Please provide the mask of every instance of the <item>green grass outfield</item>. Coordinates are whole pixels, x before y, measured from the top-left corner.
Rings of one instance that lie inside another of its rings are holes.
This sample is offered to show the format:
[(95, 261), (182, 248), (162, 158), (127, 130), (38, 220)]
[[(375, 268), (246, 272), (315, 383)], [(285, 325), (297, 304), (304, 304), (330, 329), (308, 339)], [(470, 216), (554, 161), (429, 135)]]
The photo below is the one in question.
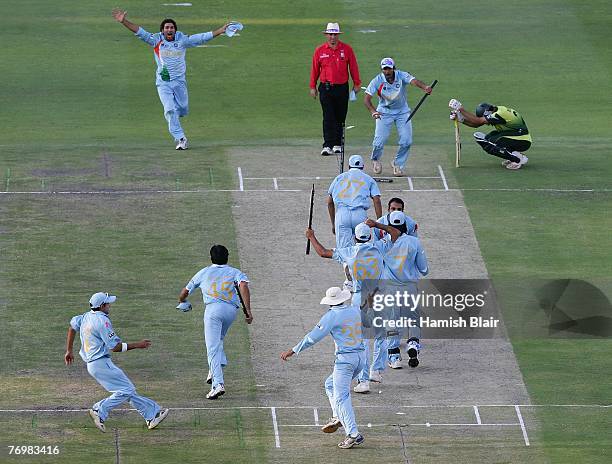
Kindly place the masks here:
[[(286, 144), (319, 147), (321, 107), (307, 96), (310, 57), (326, 22), (338, 19), (359, 60), (364, 86), (377, 72), (380, 58), (393, 55), (399, 66), (425, 81), (440, 80), (434, 94), (414, 118), (415, 146), (449, 154), (444, 164), (450, 182), (462, 189), (485, 261), (500, 293), (508, 321), (532, 278), (570, 278), (596, 282), (611, 299), (612, 137), (610, 133), (612, 7), (606, 1), (521, 1), (503, 5), (482, 1), (367, 2), (363, 1), (261, 2), (250, 0), (198, 3), (191, 7), (172, 7), (144, 0), (123, 2), (131, 20), (154, 32), (163, 16), (175, 17), (182, 32), (209, 31), (231, 18), (246, 24), (240, 37), (214, 39), (215, 47), (190, 50), (187, 57), (191, 115), (183, 122), (193, 149), (176, 154), (166, 128), (155, 89), (152, 51), (111, 18), (110, 11), (117, 2), (26, 1), (1, 2), (4, 42), (0, 122), (0, 191), (99, 191), (116, 193), (95, 195), (0, 195), (0, 409), (87, 407), (102, 394), (79, 361), (67, 370), (62, 360), (68, 318), (86, 310), (88, 295), (102, 288), (120, 296), (111, 313), (118, 333), (129, 340), (152, 337), (153, 349), (116, 357), (142, 393), (172, 406), (210, 406), (203, 398), (206, 369), (203, 351), (201, 308), (186, 315), (173, 310), (178, 291), (206, 261), (209, 245), (221, 241), (230, 247), (232, 264), (238, 264), (230, 192), (178, 196), (170, 191), (235, 188), (234, 173), (223, 152), (227, 146)], [(272, 462), (281, 458), (272, 452), (269, 410), (235, 410), (223, 412), (176, 412), (156, 432), (147, 432), (133, 414), (117, 414), (108, 424), (118, 430), (122, 462), (194, 461), (206, 454), (206, 462)], [(524, 336), (512, 325), (514, 350), (534, 404), (611, 404), (612, 388), (605, 375), (612, 370), (611, 339), (555, 340)], [(514, 106), (524, 115), (535, 140), (526, 170), (507, 172), (470, 142), (470, 131), (463, 130), (463, 168), (453, 171), (453, 135), (445, 103), (454, 96), (471, 108), (483, 100)], [(116, 453), (114, 434), (101, 435), (83, 414), (1, 414), (0, 462), (46, 462), (41, 457), (9, 458), (5, 444), (60, 444), (63, 454), (52, 462), (95, 460), (112, 463)], [(532, 442), (554, 463), (609, 463), (612, 452), (609, 439), (610, 409), (543, 408), (524, 413), (541, 425)], [(222, 406), (257, 405), (246, 325), (237, 321), (228, 338), (232, 392)], [(416, 437), (429, 459), (459, 456), (467, 462), (487, 462), (485, 445), (496, 446), (491, 436), (461, 446), (461, 437), (449, 435), (443, 444)], [(348, 144), (362, 145), (371, 141), (372, 121), (359, 102), (350, 107)], [(294, 433), (303, 458), (318, 451), (319, 435)], [(385, 463), (386, 438), (372, 434), (378, 447), (358, 456)], [(123, 195), (120, 190), (145, 190), (151, 193)]]

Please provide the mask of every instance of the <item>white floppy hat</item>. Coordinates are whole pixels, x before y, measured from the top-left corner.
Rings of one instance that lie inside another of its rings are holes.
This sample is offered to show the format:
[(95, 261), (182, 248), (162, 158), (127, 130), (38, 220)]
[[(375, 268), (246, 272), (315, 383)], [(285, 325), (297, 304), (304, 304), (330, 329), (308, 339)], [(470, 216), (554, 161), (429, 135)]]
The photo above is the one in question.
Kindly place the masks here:
[(333, 306), (338, 305), (350, 299), (352, 295), (349, 290), (343, 290), (338, 287), (330, 287), (326, 292), (326, 296), (321, 300), (320, 304), (328, 305)]
[(355, 154), (350, 156), (349, 161), (349, 167), (352, 168), (364, 168), (364, 161), (362, 156), (357, 154)]
[(343, 33), (340, 30), (339, 23), (330, 23), (332, 22), (328, 23), (326, 29), (323, 33), (330, 34), (339, 34)]
[(93, 294), (89, 300), (90, 306), (93, 309), (101, 307), (104, 303), (114, 303), (116, 300), (116, 296), (110, 295), (104, 292), (98, 292)]
[(371, 229), (367, 224), (363, 223), (360, 223), (356, 226), (355, 231), (355, 238), (361, 241), (366, 241), (370, 240), (371, 236)]
[(401, 211), (394, 211), (390, 213), (389, 220), (389, 225), (396, 226), (400, 226), (404, 224), (405, 224), (405, 214)]

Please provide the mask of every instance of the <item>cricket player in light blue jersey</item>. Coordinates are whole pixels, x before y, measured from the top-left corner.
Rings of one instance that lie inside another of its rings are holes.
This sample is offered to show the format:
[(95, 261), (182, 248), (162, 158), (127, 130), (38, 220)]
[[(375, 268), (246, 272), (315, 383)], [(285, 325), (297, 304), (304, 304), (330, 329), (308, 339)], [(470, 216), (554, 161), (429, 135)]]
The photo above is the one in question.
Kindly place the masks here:
[[(408, 235), (406, 226), (404, 213), (400, 211), (393, 211), (389, 217), (389, 227), (378, 223), (366, 222), (372, 227), (389, 229), (394, 228), (401, 232), (400, 237), (395, 241), (394, 245), (384, 256), (384, 267), (382, 279), (384, 283), (383, 293), (388, 294), (394, 294), (398, 291), (402, 293), (407, 292), (413, 294), (417, 293), (417, 282), (421, 275), (426, 276), (429, 272), (426, 255), (418, 238)], [(393, 331), (388, 333), (387, 339), (389, 362), (389, 366), (394, 369), (401, 369), (400, 340), (399, 332)], [(410, 368), (418, 366), (418, 355), (421, 348), (420, 341), (420, 326), (409, 328), (409, 336), (407, 348)], [(419, 313), (418, 308), (395, 307), (393, 316), (396, 320), (403, 316), (407, 308), (410, 312), (405, 316), (419, 322)]]
[(365, 361), (364, 346), (362, 338), (361, 315), (359, 308), (350, 303), (351, 295), (350, 291), (341, 289), (337, 287), (332, 287), (327, 290), (325, 297), (320, 302), (331, 307), (309, 334), (305, 336), (302, 341), (292, 348), (281, 353), (281, 359), (286, 360), (319, 342), (329, 334), (333, 337), (336, 347), (333, 373), (325, 380), (325, 390), (331, 406), (333, 416), (321, 430), (326, 433), (333, 433), (342, 425), (347, 437), (337, 445), (341, 448), (347, 449), (364, 442), (364, 437), (359, 433), (351, 400), (350, 388), (352, 379), (356, 378), (363, 368)]
[(151, 345), (151, 341), (146, 339), (133, 343), (122, 342), (113, 329), (109, 316), (111, 304), (116, 301), (116, 297), (102, 292), (93, 294), (89, 301), (91, 310), (81, 315), (76, 316), (71, 319), (67, 335), (65, 359), (65, 364), (70, 365), (74, 362), (73, 349), (73, 342), (78, 331), (81, 342), (80, 356), (87, 365), (88, 372), (94, 379), (112, 395), (94, 404), (88, 412), (98, 429), (105, 433), (105, 422), (111, 410), (128, 400), (145, 419), (148, 429), (153, 429), (168, 415), (169, 409), (162, 409), (156, 402), (148, 398), (137, 394), (135, 387), (125, 373), (113, 363), (110, 354), (112, 352), (123, 352), (134, 349), (148, 349)]
[[(327, 249), (319, 242), (312, 229), (307, 229), (305, 234), (312, 244), (318, 255), (324, 258), (330, 258), (346, 265), (352, 282), (353, 295), (352, 304), (359, 307), (376, 289), (383, 272), (384, 266), (383, 255), (393, 247), (394, 240), (398, 238), (401, 233), (396, 229), (390, 228), (391, 233), (388, 240), (372, 240), (372, 229), (364, 223), (359, 223), (355, 229), (355, 236), (356, 244), (345, 248)], [(365, 365), (358, 378), (358, 383), (354, 388), (355, 393), (368, 393), (370, 389), (370, 380), (381, 382), (386, 359), (386, 331), (377, 329), (374, 344), (374, 360), (370, 371), (369, 352), (369, 342), (365, 340)]]
[(349, 170), (337, 176), (332, 182), (328, 190), (328, 210), (332, 226), (332, 231), (336, 237), (336, 248), (343, 248), (353, 245), (354, 231), (357, 224), (364, 222), (367, 217), (367, 211), (372, 200), (377, 217), (382, 216), (382, 208), (380, 200), (380, 190), (373, 178), (363, 172), (364, 164), (363, 158), (359, 155), (352, 155), (349, 159)]
[[(382, 171), (381, 159), (383, 154), (384, 146), (390, 134), (393, 124), (397, 128), (399, 139), (399, 148), (394, 161), (392, 162), (393, 174), (402, 177), (412, 143), (412, 122), (407, 120), (411, 111), (407, 99), (407, 86), (412, 85), (421, 89), (429, 95), (433, 89), (407, 72), (396, 70), (394, 59), (386, 57), (380, 63), (382, 72), (371, 81), (365, 91), (364, 104), (376, 121), (376, 125), (371, 158), (373, 162), (373, 172), (379, 175)], [(380, 101), (375, 109), (372, 103), (372, 98), (375, 94)]]
[(164, 115), (168, 123), (169, 131), (176, 143), (176, 150), (184, 150), (188, 148), (187, 139), (178, 118), (188, 115), (188, 93), (185, 75), (186, 69), (185, 55), (187, 49), (199, 46), (226, 32), (231, 22), (213, 31), (191, 35), (187, 35), (177, 30), (176, 22), (171, 19), (164, 19), (161, 24), (159, 33), (151, 33), (126, 19), (127, 12), (119, 9), (114, 9), (112, 13), (113, 17), (131, 31), (135, 33), (137, 37), (153, 47), (156, 66), (156, 86), (164, 111)]
[[(389, 220), (390, 214), (394, 211), (404, 211), (404, 202), (401, 198), (394, 197), (389, 200), (388, 205), (388, 213), (384, 215), (376, 220), (379, 224), (389, 225)], [(405, 214), (405, 222), (407, 231), (406, 233), (411, 236), (418, 237), (418, 225), (413, 218)], [(383, 239), (386, 233), (383, 230), (374, 228), (374, 236), (379, 239)]]
[(225, 392), (223, 369), (228, 363), (223, 344), (224, 339), (230, 327), (236, 318), (241, 302), (236, 290), (236, 285), (244, 302), (246, 314), (245, 319), (247, 324), (251, 324), (253, 319), (250, 304), (250, 293), (248, 285), (248, 277), (242, 271), (227, 265), (229, 253), (226, 247), (219, 245), (214, 245), (210, 250), (212, 265), (204, 268), (196, 273), (182, 290), (179, 296), (179, 304), (176, 309), (187, 311), (191, 309), (191, 305), (186, 299), (195, 289), (200, 288), (205, 306), (204, 319), (204, 333), (209, 371), (206, 382), (212, 385), (211, 390), (205, 397), (212, 400), (222, 396)]

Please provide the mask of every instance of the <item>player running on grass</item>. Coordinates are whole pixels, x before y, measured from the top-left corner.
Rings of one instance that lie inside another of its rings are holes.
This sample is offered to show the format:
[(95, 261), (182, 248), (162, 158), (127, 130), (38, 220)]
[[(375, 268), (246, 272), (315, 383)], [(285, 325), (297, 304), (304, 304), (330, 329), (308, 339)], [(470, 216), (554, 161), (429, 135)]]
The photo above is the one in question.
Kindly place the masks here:
[(134, 349), (148, 349), (151, 345), (151, 341), (146, 339), (133, 343), (124, 343), (115, 333), (108, 315), (110, 311), (111, 304), (115, 302), (116, 297), (102, 292), (93, 294), (89, 301), (91, 310), (71, 319), (67, 335), (65, 359), (65, 364), (70, 365), (74, 362), (73, 349), (73, 344), (77, 332), (79, 332), (81, 343), (80, 356), (87, 364), (87, 369), (90, 375), (112, 395), (94, 404), (88, 412), (98, 429), (105, 433), (105, 422), (111, 410), (128, 400), (145, 419), (148, 429), (153, 429), (163, 421), (170, 411), (166, 408), (162, 409), (156, 402), (146, 397), (138, 395), (133, 384), (123, 371), (114, 364), (110, 356), (110, 352), (123, 352)]
[(219, 245), (214, 245), (210, 250), (212, 265), (204, 268), (196, 273), (180, 293), (178, 309), (184, 311), (191, 311), (191, 305), (186, 299), (195, 289), (200, 288), (205, 306), (204, 319), (204, 333), (209, 371), (206, 382), (213, 385), (206, 398), (212, 400), (222, 396), (225, 392), (223, 369), (228, 363), (223, 344), (224, 339), (238, 312), (240, 301), (233, 285), (236, 283), (243, 298), (247, 314), (245, 318), (247, 324), (251, 324), (253, 320), (250, 303), (250, 294), (247, 275), (237, 269), (227, 265), (229, 253), (226, 247)]
[(139, 38), (154, 48), (154, 56), (157, 68), (156, 73), (156, 86), (163, 108), (169, 131), (176, 143), (176, 150), (184, 150), (188, 148), (187, 138), (180, 123), (179, 118), (188, 115), (188, 96), (187, 85), (185, 76), (186, 70), (185, 54), (187, 49), (199, 46), (226, 32), (231, 23), (226, 24), (213, 31), (191, 35), (187, 35), (177, 30), (176, 22), (172, 19), (164, 19), (160, 26), (160, 32), (153, 34), (126, 19), (127, 12), (116, 8), (112, 12), (113, 17), (131, 31)]
[(488, 103), (482, 103), (477, 106), (474, 114), (466, 110), (458, 99), (451, 99), (449, 103), (451, 121), (455, 119), (467, 126), (477, 128), (488, 124), (496, 128), (487, 134), (478, 131), (473, 134), (476, 141), (488, 154), (504, 159), (501, 165), (511, 170), (518, 170), (528, 162), (528, 158), (522, 153), (530, 148), (532, 139), (523, 117), (514, 109), (503, 106), (495, 106)]
[(337, 287), (332, 287), (327, 290), (325, 297), (321, 300), (321, 304), (330, 306), (329, 310), (320, 320), (313, 330), (304, 337), (302, 341), (292, 348), (281, 353), (281, 359), (286, 361), (291, 357), (314, 345), (328, 335), (333, 337), (336, 347), (334, 368), (332, 374), (325, 380), (325, 388), (332, 410), (333, 416), (321, 430), (326, 433), (333, 433), (342, 425), (347, 437), (337, 445), (344, 450), (364, 443), (364, 437), (359, 433), (351, 400), (350, 388), (352, 380), (361, 372), (365, 363), (365, 356), (361, 325), (361, 314), (359, 308), (350, 303), (351, 295), (350, 291), (341, 289)]

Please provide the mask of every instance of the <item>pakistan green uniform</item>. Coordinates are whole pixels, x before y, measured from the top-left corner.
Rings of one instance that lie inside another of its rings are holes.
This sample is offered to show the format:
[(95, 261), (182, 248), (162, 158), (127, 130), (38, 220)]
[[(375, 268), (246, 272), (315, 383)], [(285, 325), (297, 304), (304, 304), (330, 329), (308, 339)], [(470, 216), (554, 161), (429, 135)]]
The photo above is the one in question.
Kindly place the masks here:
[[(522, 116), (513, 109), (503, 106), (489, 106), (488, 111), (486, 104), (481, 104), (477, 109), (476, 116), (485, 118), (488, 123), (496, 128), (486, 135), (483, 140), (476, 139), (477, 142), (486, 152), (495, 156), (500, 156), (500, 151), (516, 152), (524, 152), (530, 148), (532, 141), (530, 133)], [(497, 108), (496, 112), (491, 110)]]

